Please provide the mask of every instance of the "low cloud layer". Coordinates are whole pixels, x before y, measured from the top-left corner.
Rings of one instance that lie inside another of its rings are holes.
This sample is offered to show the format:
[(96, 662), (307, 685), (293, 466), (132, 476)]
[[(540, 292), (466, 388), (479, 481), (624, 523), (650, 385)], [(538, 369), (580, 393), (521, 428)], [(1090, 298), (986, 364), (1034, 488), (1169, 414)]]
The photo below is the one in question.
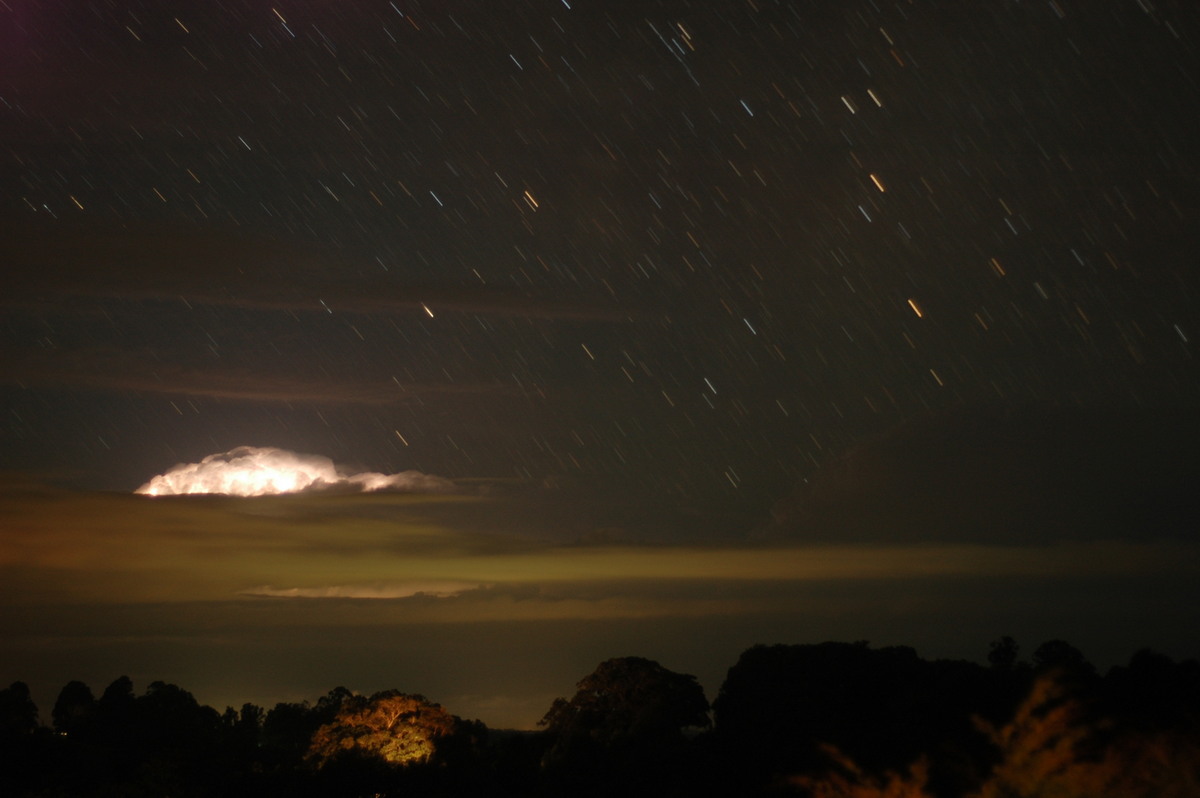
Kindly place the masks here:
[(164, 302), (172, 308), (206, 307), (313, 314), (410, 314), (433, 317), (445, 314), (627, 324), (650, 311), (625, 299), (620, 306), (580, 294), (569, 296), (564, 291), (536, 292), (482, 284), (435, 284), (382, 274), (348, 281), (331, 280), (323, 275), (356, 265), (338, 253), (323, 250), (314, 241), (291, 242), (268, 236), (247, 236), (237, 229), (214, 228), (197, 235), (193, 230), (163, 225), (104, 226), (77, 220), (47, 224), (25, 219), (19, 225), (0, 222), (0, 261), (11, 265), (0, 277), (0, 305), (11, 312), (53, 313), (69, 316), (95, 314), (105, 302)]
[[(917, 646), (928, 657), (983, 657), (989, 640), (1008, 633), (1027, 645), (1065, 635), (1094, 661), (1116, 663), (1147, 644), (1176, 657), (1196, 657), (1195, 629), (1200, 621), (1200, 544), (1186, 541), (1069, 541), (1027, 544), (913, 543), (809, 543), (792, 539), (681, 545), (637, 543), (583, 546), (554, 540), (564, 515), (535, 501), (557, 495), (474, 492), (423, 494), (316, 491), (273, 497), (180, 496), (167, 501), (115, 492), (80, 492), (0, 473), (0, 637), (6, 645), (1, 671), (7, 680), (27, 679), (45, 704), (71, 678), (102, 685), (123, 672), (142, 685), (157, 678), (184, 685), (215, 706), (295, 700), (344, 683), (366, 692), (396, 686), (436, 697), (494, 725), (533, 725), (553, 699), (612, 652), (636, 652), (696, 675), (709, 687), (719, 685), (729, 664), (752, 643), (853, 640)], [(581, 526), (595, 509), (584, 503), (575, 509)], [(495, 707), (495, 696), (523, 697), (513, 706)]]
[(443, 478), (411, 470), (393, 474), (384, 474), (376, 472), (344, 473), (328, 458), (320, 455), (302, 454), (274, 447), (241, 446), (227, 452), (209, 455), (197, 463), (180, 464), (153, 478), (137, 489), (135, 493), (152, 496), (203, 494), (217, 494), (239, 496), (264, 496), (321, 490), (392, 491), (427, 493), (443, 493), (455, 490), (454, 484)]
[(417, 581), (338, 585), (319, 587), (300, 587), (282, 588), (266, 585), (245, 590), (242, 595), (273, 598), (341, 598), (364, 599), (395, 599), (421, 597), (430, 598), (449, 598), (486, 587), (484, 583), (442, 580), (444, 581)]

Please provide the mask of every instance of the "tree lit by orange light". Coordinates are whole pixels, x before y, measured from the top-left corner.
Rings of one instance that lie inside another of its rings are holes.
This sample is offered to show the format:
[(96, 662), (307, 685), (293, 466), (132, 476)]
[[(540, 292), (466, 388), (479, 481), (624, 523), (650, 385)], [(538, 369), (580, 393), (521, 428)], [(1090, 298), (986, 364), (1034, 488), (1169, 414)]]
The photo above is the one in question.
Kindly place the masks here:
[(1052, 795), (1067, 798), (1093, 798), (1097, 796), (1119, 796), (1123, 798), (1182, 798), (1200, 795), (1200, 740), (1181, 734), (1107, 731), (1106, 724), (1088, 718), (1084, 708), (1053, 676), (1040, 678), (1012, 720), (1002, 728), (979, 722), (1003, 756), (975, 798), (1020, 798)]
[(391, 764), (406, 765), (427, 762), (435, 754), (438, 741), (453, 734), (461, 722), (437, 704), (429, 702), (421, 696), (404, 694), (397, 691), (386, 691), (369, 697), (356, 696), (347, 699), (332, 722), (322, 726), (314, 733), (307, 757), (321, 766), (343, 755), (377, 757)]
[[(1084, 707), (1054, 676), (1043, 676), (1036, 681), (1029, 695), (1009, 722), (999, 727), (978, 719), (975, 725), (989, 737), (1000, 759), (978, 788), (966, 794), (965, 798), (1182, 798), (1200, 796), (1200, 739), (1186, 733), (1113, 732), (1105, 723), (1088, 717)], [(872, 776), (835, 748), (825, 749), (835, 768), (821, 777), (800, 776), (792, 781), (814, 798), (933, 798), (928, 786), (929, 761), (922, 756), (904, 773), (888, 773), (881, 777)]]

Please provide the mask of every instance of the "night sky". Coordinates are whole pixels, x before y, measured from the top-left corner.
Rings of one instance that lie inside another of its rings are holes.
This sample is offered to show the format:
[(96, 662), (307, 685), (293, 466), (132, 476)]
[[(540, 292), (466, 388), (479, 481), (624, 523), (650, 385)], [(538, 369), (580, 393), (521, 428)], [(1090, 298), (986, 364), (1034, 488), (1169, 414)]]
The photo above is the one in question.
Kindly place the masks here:
[[(915, 645), (923, 655), (983, 658), (989, 640), (1012, 633), (1027, 647), (1061, 636), (1108, 665), (1147, 645), (1173, 656), (1197, 656), (1196, 444), (1200, 442), (1200, 155), (1200, 6), (1186, 0), (794, 0), (0, 0), (0, 615), (0, 681), (28, 680), (46, 716), (65, 680), (172, 679), (211, 703), (313, 698), (333, 686), (422, 692), (458, 714), (527, 727), (601, 659), (635, 653), (700, 677), (711, 698), (740, 651), (753, 643), (858, 639)], [(325, 455), (350, 471), (419, 472), (454, 482), (455, 492), (151, 499), (130, 494), (156, 473), (246, 444)]]

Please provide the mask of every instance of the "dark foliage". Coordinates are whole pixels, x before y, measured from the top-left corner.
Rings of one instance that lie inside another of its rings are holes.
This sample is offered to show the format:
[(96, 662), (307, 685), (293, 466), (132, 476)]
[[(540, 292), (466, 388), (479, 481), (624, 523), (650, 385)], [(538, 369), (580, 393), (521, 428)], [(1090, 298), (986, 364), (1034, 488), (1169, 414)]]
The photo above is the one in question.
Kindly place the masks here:
[(569, 700), (557, 699), (541, 722), (551, 739), (543, 761), (550, 786), (573, 795), (638, 794), (662, 794), (662, 789), (678, 785), (687, 746), (686, 730), (707, 728), (710, 724), (707, 698), (694, 677), (673, 672), (655, 662), (635, 656), (606, 660), (577, 684), (577, 693)]
[(32, 699), (28, 686), (23, 682), (17, 681), (4, 690), (0, 690), (0, 740), (7, 742), (24, 738), (34, 733), (38, 725), (38, 710)]
[(790, 774), (818, 769), (827, 759), (822, 746), (833, 745), (871, 773), (901, 769), (924, 752), (946, 749), (945, 763), (937, 777), (957, 788), (970, 779), (970, 768), (962, 765), (978, 756), (984, 740), (971, 724), (971, 716), (995, 711), (1000, 674), (968, 662), (922, 661), (910, 647), (872, 649), (865, 643), (826, 643), (818, 645), (758, 646), (744, 652), (738, 663), (731, 669), (715, 703), (716, 730), (729, 761), (728, 770), (741, 782), (757, 780), (764, 784)]
[(1001, 794), (1025, 795), (1020, 785), (1049, 761), (1063, 795), (1103, 794), (1107, 783), (1120, 783), (1130, 795), (1184, 795), (1200, 778), (1200, 768), (1190, 764), (1200, 752), (1200, 664), (1142, 651), (1102, 676), (1072, 645), (1056, 639), (1036, 648), (1029, 664), (1018, 661), (1016, 641), (1003, 637), (992, 644), (987, 664), (923, 660), (909, 647), (872, 648), (865, 643), (754, 646), (730, 670), (713, 707), (713, 721), (702, 689), (695, 679), (636, 656), (607, 660), (579, 682), (574, 696), (554, 701), (539, 732), (489, 731), (482, 723), (460, 719), (425, 699), (393, 690), (362, 697), (340, 686), (312, 703), (282, 703), (267, 711), (251, 703), (219, 713), (176, 685), (155, 681), (139, 696), (128, 678), (117, 679), (96, 698), (88, 686), (76, 681), (63, 686), (51, 713), (52, 727), (42, 726), (27, 686), (18, 682), (0, 692), (0, 795), (22, 798), (141, 796), (296, 798), (334, 796), (634, 796), (879, 795), (987, 798)]

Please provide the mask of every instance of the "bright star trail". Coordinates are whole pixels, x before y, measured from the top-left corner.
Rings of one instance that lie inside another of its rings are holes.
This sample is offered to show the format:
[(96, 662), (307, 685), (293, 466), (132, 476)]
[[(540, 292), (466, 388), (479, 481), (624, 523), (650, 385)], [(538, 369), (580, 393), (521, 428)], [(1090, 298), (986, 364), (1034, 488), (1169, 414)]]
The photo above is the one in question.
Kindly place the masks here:
[(333, 685), (420, 692), (491, 722), (531, 725), (558, 689), (606, 657), (636, 654), (700, 676), (711, 696), (739, 651), (755, 643), (857, 640), (917, 646), (923, 655), (977, 658), (1003, 633), (1029, 644), (1065, 637), (1099, 663), (1151, 646), (1174, 656), (1198, 656), (1194, 555), (1200, 416), (1200, 145), (1192, 107), (1200, 74), (1200, 4), (1181, 0), (966, 0), (304, 1), (0, 2), (0, 660), (0, 683), (20, 678), (47, 692), (70, 680), (173, 680), (215, 704), (321, 695)]

